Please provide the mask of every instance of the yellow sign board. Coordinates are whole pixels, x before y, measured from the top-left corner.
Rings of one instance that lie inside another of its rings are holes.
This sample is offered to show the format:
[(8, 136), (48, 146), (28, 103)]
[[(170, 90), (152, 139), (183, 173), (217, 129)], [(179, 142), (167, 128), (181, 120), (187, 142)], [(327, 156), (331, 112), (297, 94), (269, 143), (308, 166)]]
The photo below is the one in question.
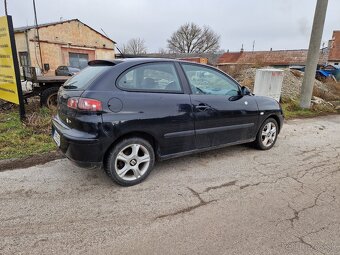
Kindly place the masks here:
[(0, 99), (14, 103), (19, 105), (19, 93), (21, 93), (21, 88), (18, 92), (18, 85), (21, 86), (21, 84), (16, 84), (21, 80), (17, 78), (19, 74), (15, 72), (18, 71), (17, 63), (17, 59), (13, 59), (16, 57), (16, 52), (13, 52), (13, 45), (15, 45), (11, 19), (10, 20), (10, 16), (4, 16), (0, 18)]

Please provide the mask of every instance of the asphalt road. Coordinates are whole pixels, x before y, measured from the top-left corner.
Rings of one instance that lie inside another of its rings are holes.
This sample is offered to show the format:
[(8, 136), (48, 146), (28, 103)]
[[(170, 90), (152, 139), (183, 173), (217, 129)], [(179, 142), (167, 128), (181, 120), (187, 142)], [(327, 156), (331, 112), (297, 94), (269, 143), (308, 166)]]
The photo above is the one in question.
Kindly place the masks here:
[(311, 119), (293, 120), (286, 123), (274, 148), (269, 151), (258, 151), (246, 146), (238, 146), (158, 163), (155, 169), (144, 183), (133, 187), (121, 188), (112, 183), (100, 169), (86, 170), (74, 166), (65, 159), (30, 168), (0, 172), (0, 254), (207, 254), (340, 254), (340, 115)]

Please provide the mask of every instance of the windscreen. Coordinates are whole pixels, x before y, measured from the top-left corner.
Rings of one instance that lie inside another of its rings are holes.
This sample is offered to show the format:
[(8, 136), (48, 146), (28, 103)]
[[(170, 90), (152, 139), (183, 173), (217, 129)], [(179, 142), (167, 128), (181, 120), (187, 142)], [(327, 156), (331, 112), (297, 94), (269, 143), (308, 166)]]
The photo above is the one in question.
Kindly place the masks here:
[(105, 71), (111, 67), (109, 66), (88, 66), (80, 72), (65, 82), (63, 86), (65, 90), (66, 89), (82, 90), (86, 88), (93, 80)]

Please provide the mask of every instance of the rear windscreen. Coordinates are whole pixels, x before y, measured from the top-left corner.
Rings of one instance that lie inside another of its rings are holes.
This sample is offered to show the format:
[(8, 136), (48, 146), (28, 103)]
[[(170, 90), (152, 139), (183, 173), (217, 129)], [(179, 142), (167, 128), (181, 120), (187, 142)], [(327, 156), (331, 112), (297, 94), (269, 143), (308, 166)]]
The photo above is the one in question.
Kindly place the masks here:
[(63, 86), (66, 89), (75, 89), (77, 90), (81, 89), (85, 89), (90, 83), (92, 81), (101, 74), (105, 71), (111, 67), (109, 66), (88, 66), (77, 74), (65, 82)]

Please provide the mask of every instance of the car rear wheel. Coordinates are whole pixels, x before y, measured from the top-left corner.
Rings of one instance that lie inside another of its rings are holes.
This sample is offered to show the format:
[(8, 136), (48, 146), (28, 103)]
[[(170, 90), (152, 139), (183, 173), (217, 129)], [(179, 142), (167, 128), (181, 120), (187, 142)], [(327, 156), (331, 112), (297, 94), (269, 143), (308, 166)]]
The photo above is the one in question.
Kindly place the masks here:
[(278, 125), (276, 120), (272, 118), (268, 118), (262, 125), (257, 135), (255, 142), (255, 146), (259, 149), (263, 150), (267, 150), (273, 147), (277, 139), (278, 131)]
[(154, 152), (152, 147), (149, 142), (143, 139), (139, 138), (129, 138), (123, 140), (113, 147), (110, 152), (106, 160), (105, 169), (110, 178), (118, 184), (124, 186), (131, 186), (139, 183), (143, 181), (150, 173), (153, 168), (155, 160)]

